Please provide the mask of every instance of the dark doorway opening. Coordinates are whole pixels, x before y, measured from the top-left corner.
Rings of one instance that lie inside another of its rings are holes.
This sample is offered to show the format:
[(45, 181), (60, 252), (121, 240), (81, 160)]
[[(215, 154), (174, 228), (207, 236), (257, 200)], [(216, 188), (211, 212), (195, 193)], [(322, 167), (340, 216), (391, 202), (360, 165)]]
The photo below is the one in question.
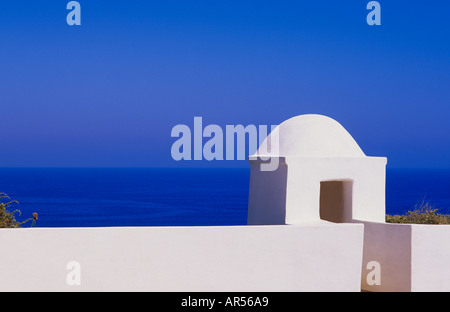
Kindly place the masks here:
[(322, 181), (320, 184), (320, 218), (327, 221), (339, 223), (348, 222), (352, 221), (352, 200), (353, 180), (334, 180), (332, 181)]

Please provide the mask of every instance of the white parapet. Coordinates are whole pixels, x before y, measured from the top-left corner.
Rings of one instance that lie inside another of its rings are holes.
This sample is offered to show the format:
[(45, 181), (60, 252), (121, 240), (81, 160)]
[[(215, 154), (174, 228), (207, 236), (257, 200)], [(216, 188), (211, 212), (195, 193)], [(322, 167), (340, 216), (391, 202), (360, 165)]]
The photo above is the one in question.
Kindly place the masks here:
[(335, 224), (326, 222), (322, 224), (270, 226), (168, 227), (65, 228), (0, 229), (0, 291), (360, 291), (361, 269), (363, 241), (363, 224)]
[[(446, 292), (450, 291), (450, 272), (449, 268), (450, 258), (450, 249), (448, 245), (450, 238), (450, 225), (395, 224), (368, 222), (363, 222), (365, 228), (364, 241), (364, 251), (362, 281), (362, 289), (369, 291), (391, 292), (420, 291), (433, 291)], [(376, 261), (379, 265), (380, 274), (378, 284), (373, 284), (366, 279), (369, 272), (366, 267), (370, 261)]]

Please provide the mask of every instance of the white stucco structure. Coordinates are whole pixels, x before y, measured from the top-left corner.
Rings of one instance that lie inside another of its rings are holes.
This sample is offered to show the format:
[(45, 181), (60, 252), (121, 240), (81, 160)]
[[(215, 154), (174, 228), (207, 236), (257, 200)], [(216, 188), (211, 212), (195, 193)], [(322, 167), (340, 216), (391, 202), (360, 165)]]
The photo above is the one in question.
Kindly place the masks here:
[[(396, 224), (368, 222), (362, 222), (364, 226), (364, 244), (362, 282), (361, 286), (363, 290), (379, 292), (408, 292), (412, 291), (423, 292), (427, 291), (438, 292), (450, 292), (450, 249), (448, 245), (450, 238), (450, 225), (401, 224)], [(368, 262), (376, 260), (380, 265), (381, 269), (380, 280), (380, 285), (369, 285), (366, 278), (369, 271), (365, 266)]]
[[(337, 222), (350, 222), (354, 219), (384, 222), (385, 216), (385, 169), (387, 161), (385, 157), (367, 157), (349, 133), (336, 120), (320, 115), (300, 115), (283, 122), (271, 133), (251, 159), (251, 175), (248, 220), (248, 224), (298, 224), (323, 220)], [(266, 157), (277, 158), (279, 165), (276, 171), (263, 171), (261, 167), (266, 161)], [(279, 148), (275, 148), (277, 141)]]
[[(315, 225), (303, 226), (240, 226), (186, 227), (124, 227), (102, 228), (52, 228), (0, 229), (0, 291), (173, 291), (196, 292), (221, 291), (225, 292), (256, 291), (360, 291), (360, 271), (363, 226), (359, 224), (336, 224), (332, 226)], [(72, 285), (66, 281), (72, 279), (73, 269), (66, 266), (74, 261), (80, 264), (79, 285)]]
[[(320, 115), (300, 115), (287, 120), (278, 126), (261, 145), (257, 152), (250, 158), (251, 168), (248, 220), (248, 224), (284, 224), (289, 225), (324, 224), (328, 225), (356, 223), (364, 225), (364, 236), (361, 282), (361, 289), (371, 291), (450, 291), (450, 250), (447, 246), (450, 239), (450, 225), (385, 224), (385, 172), (387, 160), (385, 157), (367, 157), (352, 137), (336, 120)], [(373, 262), (379, 264), (378, 283), (369, 282)], [(264, 166), (270, 161), (278, 164), (278, 169), (271, 171), (264, 170)], [(334, 231), (345, 231), (345, 226)]]

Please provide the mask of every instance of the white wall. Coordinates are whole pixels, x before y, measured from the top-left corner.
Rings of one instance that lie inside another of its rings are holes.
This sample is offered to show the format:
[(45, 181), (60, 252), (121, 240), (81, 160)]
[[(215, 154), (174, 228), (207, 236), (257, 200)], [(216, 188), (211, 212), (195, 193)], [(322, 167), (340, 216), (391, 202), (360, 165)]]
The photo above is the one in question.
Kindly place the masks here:
[(320, 181), (345, 180), (353, 180), (352, 203), (352, 219), (372, 221), (384, 222), (385, 214), (385, 174), (386, 158), (380, 157), (348, 158), (299, 158), (291, 157), (286, 159), (288, 170), (286, 214), (286, 224), (294, 224), (303, 222), (306, 220), (315, 220), (320, 219), (319, 213), (320, 209)]
[[(363, 290), (376, 291), (435, 291), (446, 292), (450, 291), (450, 249), (448, 245), (450, 238), (450, 225), (396, 224), (364, 222), (364, 251), (361, 287)], [(381, 285), (368, 285), (366, 278), (369, 271), (365, 267), (369, 261), (376, 261), (380, 263), (381, 273)]]
[(271, 172), (261, 170), (259, 160), (251, 160), (251, 172), (248, 220), (249, 224), (298, 224), (320, 220), (320, 182), (325, 181), (353, 181), (352, 200), (352, 212), (345, 215), (359, 220), (384, 222), (385, 216), (385, 169), (387, 160), (383, 157), (337, 158), (309, 158), (291, 156), (287, 157), (280, 157), (278, 170)]
[[(218, 227), (144, 227), (122, 228), (56, 228), (0, 229), (0, 291), (360, 291), (363, 232), (363, 226), (359, 224), (327, 224), (304, 226), (240, 226)], [(66, 282), (67, 274), (72, 272), (65, 267), (69, 261), (77, 261), (81, 267), (81, 285), (69, 286)]]
[(431, 291), (450, 292), (450, 225), (412, 225), (412, 291)]
[[(396, 291), (405, 292), (411, 291), (411, 225), (405, 224), (396, 224), (369, 222), (363, 222), (364, 226), (364, 252), (362, 264), (362, 270), (361, 289), (369, 291), (380, 292)], [(367, 276), (371, 270), (366, 269), (367, 264), (372, 261), (377, 261), (380, 265), (380, 285), (369, 285), (367, 282)]]

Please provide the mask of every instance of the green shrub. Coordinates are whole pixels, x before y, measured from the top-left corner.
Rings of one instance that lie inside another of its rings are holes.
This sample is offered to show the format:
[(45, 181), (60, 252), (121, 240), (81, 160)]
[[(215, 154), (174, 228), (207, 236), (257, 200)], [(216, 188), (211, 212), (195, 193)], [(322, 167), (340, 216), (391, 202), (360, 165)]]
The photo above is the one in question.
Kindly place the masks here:
[[(19, 228), (25, 223), (29, 221), (33, 220), (33, 218), (30, 218), (26, 220), (21, 222), (16, 220), (15, 215), (16, 213), (20, 215), (21, 215), (21, 211), (17, 209), (10, 212), (6, 209), (14, 204), (18, 204), (19, 203), (15, 200), (11, 200), (7, 202), (0, 202), (0, 228)], [(4, 200), (5, 199), (9, 200), (10, 198), (4, 193), (0, 193), (0, 200)]]
[(437, 213), (438, 209), (434, 207), (428, 202), (423, 201), (419, 204), (415, 205), (414, 210), (410, 211), (405, 215), (386, 215), (386, 222), (391, 223), (396, 223), (419, 224), (450, 224), (450, 215), (441, 214)]

